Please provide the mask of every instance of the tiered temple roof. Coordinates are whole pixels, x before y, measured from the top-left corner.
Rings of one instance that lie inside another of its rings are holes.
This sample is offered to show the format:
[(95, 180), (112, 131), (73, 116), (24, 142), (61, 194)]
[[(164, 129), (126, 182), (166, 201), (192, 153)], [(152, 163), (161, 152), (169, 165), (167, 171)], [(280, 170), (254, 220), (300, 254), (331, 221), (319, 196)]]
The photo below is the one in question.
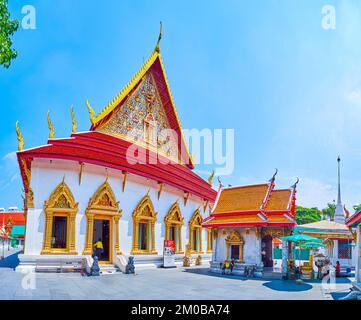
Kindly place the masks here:
[[(131, 173), (173, 186), (209, 201), (213, 202), (216, 196), (216, 192), (209, 183), (193, 172), (194, 165), (183, 136), (181, 127), (164, 68), (159, 47), (160, 34), (157, 45), (151, 54), (131, 80), (97, 116), (87, 100), (87, 106), (90, 114), (91, 126), (89, 132), (76, 133), (76, 122), (72, 111), (74, 133), (69, 138), (55, 139), (50, 117), (48, 121), (51, 134), (47, 145), (22, 151), (24, 142), (18, 127), (19, 150), (17, 154), (24, 185), (25, 193), (29, 192), (31, 165), (31, 160), (35, 158), (56, 159), (62, 159), (97, 165)], [(161, 135), (169, 129), (176, 134), (172, 136)], [(132, 145), (137, 147), (134, 153), (127, 152)], [(145, 163), (138, 160), (146, 159)]]
[(275, 174), (268, 183), (254, 185), (231, 187), (224, 188), (220, 186), (215, 204), (209, 217), (203, 221), (203, 226), (207, 228), (233, 226), (293, 226), (296, 224), (295, 219), (295, 213), (296, 187), (297, 183), (288, 189), (274, 190), (275, 184)]

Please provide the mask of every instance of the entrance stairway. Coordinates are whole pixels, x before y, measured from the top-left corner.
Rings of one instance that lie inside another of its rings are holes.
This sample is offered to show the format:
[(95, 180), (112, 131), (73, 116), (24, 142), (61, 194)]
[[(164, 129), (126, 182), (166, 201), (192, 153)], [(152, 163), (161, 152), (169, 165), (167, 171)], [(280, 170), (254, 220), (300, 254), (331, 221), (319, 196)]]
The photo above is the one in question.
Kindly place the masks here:
[(99, 265), (100, 270), (100, 274), (103, 275), (107, 275), (121, 273), (121, 270), (116, 266), (111, 264), (108, 264), (104, 265)]

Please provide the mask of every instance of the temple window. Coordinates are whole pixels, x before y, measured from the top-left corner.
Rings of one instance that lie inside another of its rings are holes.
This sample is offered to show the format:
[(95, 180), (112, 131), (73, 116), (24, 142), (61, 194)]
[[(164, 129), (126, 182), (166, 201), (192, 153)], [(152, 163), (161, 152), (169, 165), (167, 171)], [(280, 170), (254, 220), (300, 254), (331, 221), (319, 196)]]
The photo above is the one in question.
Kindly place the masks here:
[(202, 217), (198, 208), (194, 213), (189, 223), (189, 240), (191, 251), (191, 253), (203, 253), (202, 248)]
[(141, 223), (143, 222), (139, 223), (139, 249), (142, 250), (147, 250), (148, 245), (147, 240), (147, 223)]
[(155, 247), (155, 230), (156, 214), (151, 200), (149, 195), (145, 195), (139, 203), (133, 213), (133, 242), (131, 254), (157, 254)]
[(184, 220), (179, 207), (178, 202), (177, 202), (172, 205), (167, 214), (164, 220), (165, 226), (165, 240), (174, 240), (175, 242), (176, 253), (182, 253), (182, 228)]
[(238, 232), (237, 231), (233, 231), (226, 239), (226, 260), (231, 260), (233, 259), (239, 262), (243, 263), (243, 247), (244, 243), (242, 238)]
[[(84, 247), (83, 255), (91, 255), (93, 251), (93, 246), (94, 242), (101, 238), (104, 246), (104, 251), (102, 255), (103, 260), (107, 262), (111, 262), (113, 258), (112, 256), (114, 250), (116, 255), (121, 255), (119, 236), (119, 221), (122, 215), (122, 211), (119, 207), (119, 203), (116, 199), (115, 195), (107, 179), (96, 191), (89, 200), (85, 215), (87, 219), (85, 249)], [(113, 235), (113, 229), (115, 230)]]
[(48, 200), (44, 202), (45, 220), (45, 227), (43, 247), (41, 254), (62, 254), (66, 253), (71, 254), (77, 254), (75, 247), (75, 219), (78, 209), (78, 205), (75, 201), (73, 196), (69, 188), (63, 180), (55, 189), (50, 196)]
[(52, 238), (51, 244), (51, 248), (62, 249), (66, 249), (67, 247), (67, 240), (68, 220), (66, 216), (53, 216)]
[(338, 258), (341, 259), (352, 259), (352, 248), (349, 244), (349, 241), (347, 240), (338, 240)]

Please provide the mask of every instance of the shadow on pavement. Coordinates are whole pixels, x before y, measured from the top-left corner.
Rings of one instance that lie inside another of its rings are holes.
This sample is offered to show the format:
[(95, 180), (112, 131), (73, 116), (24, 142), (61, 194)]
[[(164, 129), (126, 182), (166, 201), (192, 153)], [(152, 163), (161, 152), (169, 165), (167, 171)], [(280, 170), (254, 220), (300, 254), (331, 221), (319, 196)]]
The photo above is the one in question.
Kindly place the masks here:
[(2, 260), (0, 260), (0, 268), (10, 268), (14, 269), (18, 266), (19, 262), (18, 256), (20, 252), (16, 252), (18, 253), (15, 253), (6, 257)]
[(208, 268), (185, 268), (183, 272), (191, 273), (208, 276), (220, 278), (233, 279), (235, 279), (243, 281), (252, 279), (257, 280), (261, 280), (260, 278), (254, 279), (256, 278), (247, 278), (236, 275), (228, 274), (222, 274), (210, 272)]
[(279, 291), (295, 292), (306, 291), (311, 290), (313, 286), (307, 283), (299, 284), (297, 284), (293, 281), (285, 281), (277, 280), (275, 281), (271, 281), (263, 284), (263, 286), (264, 286), (272, 290)]
[(350, 291), (346, 291), (348, 292), (332, 292), (331, 295), (334, 300), (338, 300), (344, 297), (350, 293)]

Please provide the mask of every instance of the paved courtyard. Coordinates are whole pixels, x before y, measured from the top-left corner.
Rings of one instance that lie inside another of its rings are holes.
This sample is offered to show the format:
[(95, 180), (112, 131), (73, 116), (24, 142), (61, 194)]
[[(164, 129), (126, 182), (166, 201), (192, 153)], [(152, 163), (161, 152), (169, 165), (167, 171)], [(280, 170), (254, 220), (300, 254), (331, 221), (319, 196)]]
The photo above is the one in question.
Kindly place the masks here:
[(315, 300), (338, 299), (348, 293), (353, 279), (339, 279), (335, 289), (325, 290), (319, 282), (313, 281), (298, 285), (293, 281), (286, 281), (270, 279), (249, 279), (233, 276), (222, 276), (209, 273), (206, 267), (166, 269), (156, 269), (138, 270), (136, 275), (115, 274), (96, 277), (84, 277), (79, 274), (71, 274), (35, 273), (34, 289), (24, 289), (22, 283), (26, 282), (23, 274), (15, 272), (11, 267), (17, 262), (17, 255), (15, 254), (0, 262), (0, 300), (9, 299), (121, 299), (174, 299), (179, 300), (190, 299), (254, 299), (258, 300), (271, 299), (287, 300), (296, 299)]

